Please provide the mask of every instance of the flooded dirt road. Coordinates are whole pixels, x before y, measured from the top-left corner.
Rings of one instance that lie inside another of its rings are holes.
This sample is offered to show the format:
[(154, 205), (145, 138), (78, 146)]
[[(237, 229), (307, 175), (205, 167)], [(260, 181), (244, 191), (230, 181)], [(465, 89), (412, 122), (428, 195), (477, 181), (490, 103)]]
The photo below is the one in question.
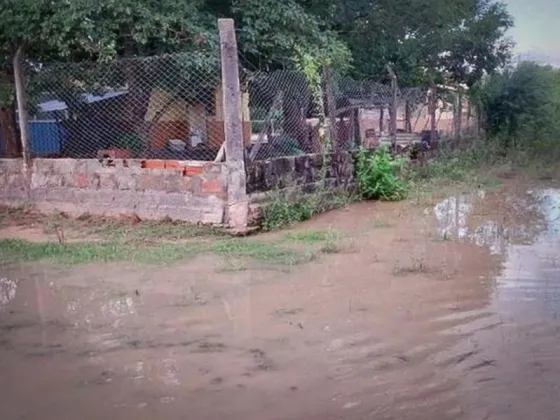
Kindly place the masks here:
[(0, 419), (66, 419), (232, 419), (254, 420), (307, 419), (556, 419), (560, 410), (560, 220), (560, 192), (550, 189), (518, 189), (498, 194), (479, 192), (447, 198), (430, 206), (360, 203), (344, 211), (330, 213), (302, 226), (297, 231), (319, 231), (331, 228), (341, 231), (341, 248), (309, 263), (287, 269), (223, 268), (223, 261), (214, 256), (201, 256), (182, 264), (156, 268), (123, 263), (78, 267), (61, 267), (46, 263), (5, 267), (0, 274)]

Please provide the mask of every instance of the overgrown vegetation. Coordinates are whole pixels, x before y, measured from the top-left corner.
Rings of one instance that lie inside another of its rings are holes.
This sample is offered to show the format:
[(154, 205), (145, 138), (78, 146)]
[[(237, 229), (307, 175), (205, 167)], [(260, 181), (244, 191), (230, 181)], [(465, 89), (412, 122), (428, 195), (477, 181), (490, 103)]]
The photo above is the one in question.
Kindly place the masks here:
[(337, 190), (328, 191), (328, 190), (321, 189), (314, 193), (304, 194), (294, 199), (290, 199), (286, 194), (281, 191), (275, 191), (269, 194), (270, 202), (264, 209), (263, 217), (261, 226), (263, 230), (268, 231), (278, 230), (309, 219), (315, 215), (334, 209), (343, 207), (352, 201), (352, 195), (348, 192)]
[(392, 201), (406, 199), (408, 188), (403, 172), (406, 163), (404, 159), (392, 156), (386, 147), (380, 147), (371, 153), (363, 148), (358, 151), (356, 162), (356, 172), (358, 188), (359, 192), (364, 199), (376, 199)]
[(442, 191), (442, 187), (460, 184), (469, 189), (479, 187), (490, 188), (500, 184), (502, 179), (510, 178), (520, 174), (535, 179), (555, 179), (560, 173), (557, 162), (560, 158), (560, 70), (552, 67), (526, 62), (517, 66), (489, 75), (470, 90), (471, 101), (478, 107), (484, 134), (479, 138), (462, 140), (468, 147), (459, 150), (442, 153), (440, 157), (427, 163), (422, 169), (411, 171), (412, 189), (416, 192), (425, 192), (431, 189)]
[(474, 99), (480, 103), (485, 128), (490, 142), (489, 147), (505, 156), (508, 152), (517, 155), (517, 159), (536, 159), (548, 162), (557, 162), (560, 155), (560, 70), (549, 66), (542, 66), (534, 63), (526, 62), (500, 73), (495, 73), (488, 77), (473, 90)]

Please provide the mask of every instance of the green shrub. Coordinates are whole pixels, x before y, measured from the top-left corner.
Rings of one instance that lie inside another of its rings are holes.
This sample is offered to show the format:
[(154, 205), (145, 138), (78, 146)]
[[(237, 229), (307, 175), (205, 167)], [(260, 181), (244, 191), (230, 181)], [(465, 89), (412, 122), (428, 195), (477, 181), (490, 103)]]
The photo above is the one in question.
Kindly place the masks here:
[(391, 201), (401, 200), (407, 197), (408, 186), (406, 181), (402, 175), (405, 163), (405, 159), (393, 157), (386, 147), (380, 147), (373, 152), (370, 152), (364, 149), (360, 149), (357, 155), (357, 181), (359, 191), (363, 198), (368, 199), (377, 199)]

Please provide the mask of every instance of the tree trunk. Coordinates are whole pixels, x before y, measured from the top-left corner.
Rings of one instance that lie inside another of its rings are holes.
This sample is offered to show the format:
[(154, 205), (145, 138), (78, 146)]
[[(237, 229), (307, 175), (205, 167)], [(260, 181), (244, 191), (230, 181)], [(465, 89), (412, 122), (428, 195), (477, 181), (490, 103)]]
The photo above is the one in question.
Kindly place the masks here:
[(19, 137), (16, 122), (15, 111), (13, 105), (9, 105), (4, 107), (0, 108), (0, 126), (1, 132), (0, 136), (2, 137), (4, 145), (4, 155), (9, 158), (14, 158), (21, 157), (22, 153), (21, 143)]

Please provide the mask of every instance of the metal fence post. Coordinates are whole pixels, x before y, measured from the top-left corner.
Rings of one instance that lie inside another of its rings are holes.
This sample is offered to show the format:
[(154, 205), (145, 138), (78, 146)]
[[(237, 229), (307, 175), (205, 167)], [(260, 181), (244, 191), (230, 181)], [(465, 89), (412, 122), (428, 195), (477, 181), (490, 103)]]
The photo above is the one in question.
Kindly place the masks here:
[(242, 115), (241, 107), (242, 103), (240, 87), (238, 53), (233, 19), (218, 19), (220, 41), (223, 103), (224, 113), (225, 147), (227, 174), (227, 210), (226, 219), (229, 226), (233, 231), (242, 232), (247, 229), (248, 219), (248, 199), (246, 191), (246, 178), (244, 154)]

